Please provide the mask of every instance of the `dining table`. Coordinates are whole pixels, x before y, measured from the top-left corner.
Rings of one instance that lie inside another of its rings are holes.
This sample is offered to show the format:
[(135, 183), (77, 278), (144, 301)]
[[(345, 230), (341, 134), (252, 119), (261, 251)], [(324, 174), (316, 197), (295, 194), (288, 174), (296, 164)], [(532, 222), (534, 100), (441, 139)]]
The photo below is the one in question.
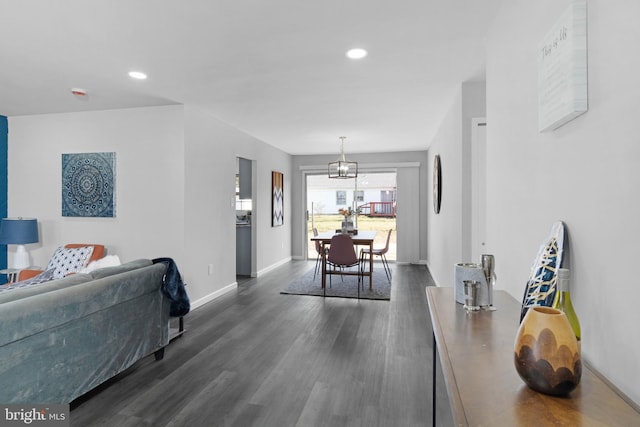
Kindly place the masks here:
[[(317, 241), (321, 243), (322, 271), (322, 287), (324, 290), (326, 283), (326, 248), (330, 246), (332, 237), (341, 232), (327, 231), (312, 237), (311, 241), (315, 242)], [(373, 251), (373, 243), (377, 233), (375, 230), (358, 230), (357, 233), (349, 233), (351, 236), (355, 246), (368, 246), (370, 255)], [(362, 275), (369, 277), (369, 285), (372, 290), (373, 265), (373, 256), (369, 256), (369, 271), (362, 271)]]

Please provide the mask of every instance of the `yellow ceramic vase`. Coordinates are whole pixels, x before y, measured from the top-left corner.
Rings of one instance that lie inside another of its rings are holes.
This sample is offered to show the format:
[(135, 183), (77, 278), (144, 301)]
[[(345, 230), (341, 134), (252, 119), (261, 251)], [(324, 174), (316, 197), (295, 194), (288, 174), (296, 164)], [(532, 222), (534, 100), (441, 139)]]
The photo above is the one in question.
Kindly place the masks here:
[(582, 370), (580, 347), (572, 328), (566, 316), (562, 311), (548, 307), (538, 306), (530, 308), (521, 323), (515, 341), (515, 364), (518, 374), (529, 387), (537, 391), (551, 395), (566, 395), (576, 388), (580, 381)]

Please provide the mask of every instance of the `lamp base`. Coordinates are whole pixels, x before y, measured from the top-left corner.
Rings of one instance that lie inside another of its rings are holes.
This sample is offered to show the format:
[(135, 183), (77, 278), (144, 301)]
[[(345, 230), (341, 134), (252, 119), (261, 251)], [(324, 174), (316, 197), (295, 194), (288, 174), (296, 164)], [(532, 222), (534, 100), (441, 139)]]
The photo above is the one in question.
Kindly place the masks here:
[(24, 269), (29, 267), (30, 263), (29, 258), (29, 254), (26, 249), (25, 245), (17, 245), (17, 249), (15, 254), (13, 258), (13, 268), (18, 269)]

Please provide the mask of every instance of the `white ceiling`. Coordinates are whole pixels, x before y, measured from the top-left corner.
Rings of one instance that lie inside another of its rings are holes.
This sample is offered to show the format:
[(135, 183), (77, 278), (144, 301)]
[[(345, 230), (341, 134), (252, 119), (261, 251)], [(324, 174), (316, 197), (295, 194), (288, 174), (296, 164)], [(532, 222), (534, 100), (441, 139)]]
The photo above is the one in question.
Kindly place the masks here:
[[(12, 116), (174, 104), (194, 104), (226, 123), (291, 154), (330, 154), (339, 152), (339, 136), (346, 135), (345, 152), (372, 152), (425, 150), (462, 81), (484, 80), (485, 34), (502, 0), (60, 0), (0, 0), (0, 115)], [(353, 47), (365, 47), (370, 55), (356, 62), (345, 57), (346, 50)], [(147, 72), (149, 79), (135, 82), (126, 74), (133, 69)], [(87, 90), (88, 95), (80, 100), (70, 93), (75, 86)]]

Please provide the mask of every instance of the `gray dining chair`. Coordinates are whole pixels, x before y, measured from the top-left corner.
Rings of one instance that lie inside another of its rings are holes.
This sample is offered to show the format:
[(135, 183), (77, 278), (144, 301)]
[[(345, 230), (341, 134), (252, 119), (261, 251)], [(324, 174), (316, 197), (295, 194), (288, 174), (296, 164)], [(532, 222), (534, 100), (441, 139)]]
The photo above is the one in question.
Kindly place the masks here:
[[(315, 243), (315, 247), (317, 255), (315, 267), (313, 280), (315, 281), (316, 276), (319, 271), (320, 271), (321, 267), (322, 254), (323, 246), (321, 242), (317, 240), (313, 243)], [(319, 233), (318, 232), (317, 228), (313, 227), (312, 229), (314, 237), (317, 237)], [(326, 250), (328, 248), (325, 248), (325, 252)]]
[(385, 272), (387, 276), (389, 283), (391, 283), (391, 271), (388, 262), (386, 258), (386, 254), (389, 249), (390, 238), (392, 233), (392, 229), (390, 229), (387, 236), (386, 243), (385, 247), (376, 249), (375, 247), (371, 252), (368, 247), (361, 249), (361, 262), (364, 263), (366, 257), (377, 256), (381, 258)]
[[(331, 277), (333, 274), (348, 275), (358, 275), (358, 298), (359, 298), (362, 273), (361, 263), (356, 253), (352, 237), (347, 234), (337, 234), (332, 237), (326, 260), (327, 266), (333, 267), (330, 269), (326, 269), (326, 274), (329, 275), (330, 285), (331, 287)], [(358, 267), (357, 273), (348, 271), (344, 271), (345, 268), (354, 267), (354, 265)]]

